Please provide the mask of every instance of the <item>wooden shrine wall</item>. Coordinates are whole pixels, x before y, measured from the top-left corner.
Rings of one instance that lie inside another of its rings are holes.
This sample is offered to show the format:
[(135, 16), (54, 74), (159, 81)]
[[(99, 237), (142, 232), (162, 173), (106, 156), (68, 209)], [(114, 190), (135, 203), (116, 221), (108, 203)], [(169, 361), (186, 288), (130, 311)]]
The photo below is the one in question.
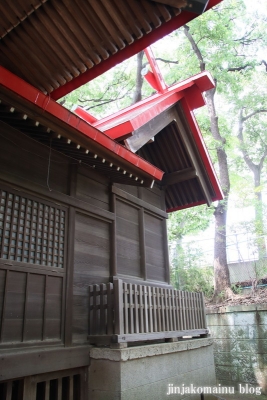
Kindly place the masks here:
[(164, 193), (157, 188), (149, 189), (111, 183), (109, 179), (67, 157), (52, 151), (49, 164), (49, 149), (1, 123), (0, 130), (0, 188), (1, 192), (0, 233), (1, 240), (0, 249), (0, 347), (31, 345), (86, 343), (88, 331), (88, 287), (92, 284), (106, 283), (116, 276), (126, 280), (139, 282), (145, 280), (147, 284), (162, 285), (168, 284), (168, 257)]

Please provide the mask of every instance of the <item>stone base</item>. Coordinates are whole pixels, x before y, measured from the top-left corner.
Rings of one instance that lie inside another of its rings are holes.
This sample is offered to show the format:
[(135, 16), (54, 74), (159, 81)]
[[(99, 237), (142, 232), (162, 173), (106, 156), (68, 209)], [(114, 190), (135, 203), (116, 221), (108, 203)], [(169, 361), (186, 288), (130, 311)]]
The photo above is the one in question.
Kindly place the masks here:
[[(193, 395), (188, 393), (183, 395), (175, 394), (167, 395), (170, 385), (181, 388), (192, 385), (196, 387), (215, 385), (215, 372), (213, 354), (213, 341), (209, 338), (204, 338), (171, 343), (166, 343), (140, 346), (121, 349), (99, 348), (91, 348), (90, 355), (91, 362), (89, 370), (89, 396), (90, 400), (152, 400), (177, 399), (200, 399), (200, 394)], [(209, 398), (205, 394), (205, 400)]]

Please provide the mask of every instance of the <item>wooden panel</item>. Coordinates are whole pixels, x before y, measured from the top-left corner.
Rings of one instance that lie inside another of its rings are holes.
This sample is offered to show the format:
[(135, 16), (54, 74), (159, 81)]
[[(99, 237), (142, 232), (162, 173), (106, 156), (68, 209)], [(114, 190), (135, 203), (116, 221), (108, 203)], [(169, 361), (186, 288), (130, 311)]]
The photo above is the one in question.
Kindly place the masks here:
[(141, 277), (140, 253), (139, 232), (139, 228), (138, 224), (139, 218), (137, 209), (124, 202), (117, 200), (117, 204), (116, 208), (117, 212), (116, 216), (117, 226), (117, 261), (118, 273), (121, 274), (130, 276)]
[(108, 186), (98, 181), (81, 174), (77, 174), (77, 182), (76, 195), (79, 199), (101, 208), (109, 211), (109, 195)]
[[(31, 349), (25, 358), (25, 352), (1, 353), (0, 362), (0, 372), (1, 370), (0, 381), (1, 381), (33, 375), (36, 380), (36, 374), (41, 374), (59, 370), (58, 375), (64, 376), (66, 368), (75, 368), (88, 365), (89, 363), (89, 350), (88, 346), (76, 346), (67, 348), (61, 347), (51, 347), (44, 349), (39, 348)], [(58, 400), (62, 400), (60, 396)]]
[(138, 197), (138, 187), (136, 186), (126, 185), (117, 183), (113, 185), (120, 189), (134, 196)]
[(110, 273), (109, 269), (110, 261), (110, 254), (109, 223), (84, 215), (76, 214), (75, 231), (74, 264), (73, 293), (73, 338), (74, 342), (87, 342), (88, 328), (89, 302), (89, 291), (88, 286), (93, 283), (103, 283), (108, 282)]
[(25, 301), (26, 277), (26, 273), (21, 272), (9, 271), (9, 275), (8, 282), (6, 290), (6, 296), (5, 312), (3, 325), (2, 342), (22, 342), (24, 309)]
[[(168, 216), (166, 212), (159, 208), (154, 206), (147, 202), (143, 201), (143, 200), (132, 195), (114, 186), (112, 186), (112, 193), (121, 198), (134, 205), (138, 208), (142, 208), (141, 207), (148, 211), (164, 218), (168, 218)], [(140, 191), (140, 196), (142, 196), (142, 191)]]
[[(49, 148), (43, 146), (21, 134), (9, 128), (0, 121), (1, 142), (0, 153), (0, 166), (2, 177), (5, 172), (22, 178), (26, 178), (31, 181), (47, 187), (47, 176), (49, 153)], [(49, 177), (49, 186), (53, 189), (67, 194), (68, 186), (68, 169), (69, 159), (66, 157), (56, 152), (52, 151), (51, 163)]]
[(62, 299), (63, 279), (60, 277), (56, 277), (48, 276), (46, 284), (46, 297), (45, 320), (45, 339), (61, 339), (62, 315)]
[(6, 271), (0, 269), (0, 341), (1, 339), (2, 323), (3, 323), (2, 319), (4, 303), (5, 288), (6, 276)]
[(164, 242), (163, 232), (162, 225), (162, 220), (155, 217), (149, 214), (145, 213), (145, 234), (146, 256), (146, 261), (147, 279), (161, 281), (165, 282), (166, 278), (165, 269)]
[(164, 207), (163, 208), (162, 195), (162, 191), (156, 187), (152, 188), (154, 189), (144, 188), (142, 188), (141, 197), (144, 201), (152, 205), (165, 211), (166, 211)]
[(2, 344), (11, 342), (16, 343), (26, 343), (30, 341), (43, 341), (47, 339), (61, 340), (62, 309), (63, 293), (62, 294), (63, 284), (63, 276), (59, 277), (46, 275), (47, 271), (36, 273), (30, 273), (31, 270), (25, 271), (19, 271), (15, 266), (6, 270), (0, 270), (0, 295), (2, 306), (2, 313), (1, 311), (2, 321), (0, 324)]
[(25, 340), (42, 340), (43, 326), (44, 301), (45, 285), (45, 275), (29, 274), (28, 283), (27, 309), (27, 318), (25, 324)]

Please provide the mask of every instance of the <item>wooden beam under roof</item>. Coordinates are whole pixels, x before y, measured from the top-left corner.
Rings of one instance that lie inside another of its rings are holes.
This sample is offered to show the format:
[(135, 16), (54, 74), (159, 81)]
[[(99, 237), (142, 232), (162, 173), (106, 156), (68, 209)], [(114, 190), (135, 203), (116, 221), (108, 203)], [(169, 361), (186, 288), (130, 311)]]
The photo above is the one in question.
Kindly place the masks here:
[(153, 138), (158, 133), (173, 121), (175, 117), (174, 107), (171, 108), (164, 111), (133, 132), (133, 135), (125, 141), (125, 144), (128, 149), (135, 153), (136, 152)]
[(176, 121), (181, 137), (185, 145), (196, 173), (198, 179), (202, 188), (204, 197), (209, 207), (211, 205), (212, 201), (211, 195), (207, 185), (196, 154), (193, 148), (193, 146), (189, 138), (185, 129), (185, 127), (178, 113), (177, 111), (177, 116)]
[(197, 177), (197, 173), (194, 167), (190, 167), (192, 168), (187, 168), (182, 170), (176, 171), (169, 173), (165, 174), (162, 180), (162, 186), (166, 186), (171, 185), (193, 179)]
[(172, 7), (178, 8), (182, 8), (188, 5), (188, 2), (185, 0), (150, 0), (152, 1), (163, 4), (168, 5)]

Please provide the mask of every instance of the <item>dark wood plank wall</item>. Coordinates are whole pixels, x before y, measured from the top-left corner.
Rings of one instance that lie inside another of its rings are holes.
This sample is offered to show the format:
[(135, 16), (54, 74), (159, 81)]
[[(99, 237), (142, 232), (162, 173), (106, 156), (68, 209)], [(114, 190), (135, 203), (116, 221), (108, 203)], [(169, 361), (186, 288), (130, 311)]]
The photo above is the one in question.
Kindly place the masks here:
[(109, 193), (109, 182), (100, 175), (96, 174), (92, 176), (92, 172), (81, 168), (78, 171), (77, 178), (76, 197), (88, 203), (96, 206), (105, 210), (110, 210)]
[(145, 236), (146, 258), (146, 270), (148, 280), (153, 280), (165, 282), (166, 280), (164, 252), (163, 224), (165, 223), (165, 220), (158, 218), (151, 214), (145, 213), (144, 217), (145, 221)]
[(0, 276), (1, 280), (0, 287), (0, 347), (9, 343), (36, 342), (40, 342), (59, 343), (63, 341), (63, 333), (62, 329), (63, 317), (63, 310), (64, 275), (40, 270), (27, 269), (19, 266), (13, 268), (4, 264), (1, 259), (0, 268)]
[(25, 178), (31, 182), (47, 187), (47, 177), (50, 188), (59, 192), (67, 194), (69, 189), (69, 165), (72, 160), (56, 152), (52, 152), (49, 174), (48, 178), (48, 174), (49, 148), (42, 145), (32, 140), (0, 121), (0, 140), (1, 144), (0, 149), (0, 164), (1, 176), (4, 177), (13, 176), (20, 178)]
[(77, 213), (75, 223), (74, 267), (73, 288), (73, 342), (87, 342), (88, 328), (89, 285), (93, 283), (104, 283), (109, 281), (110, 271), (110, 254), (109, 223), (95, 218)]
[(8, 346), (8, 343), (59, 343), (63, 342), (69, 346), (73, 343), (86, 343), (88, 331), (88, 286), (94, 283), (107, 283), (115, 275), (158, 283), (168, 284), (167, 263), (166, 258), (167, 244), (164, 228), (166, 220), (164, 200), (164, 192), (156, 188), (150, 189), (116, 184), (114, 186), (123, 191), (124, 197), (114, 194), (111, 183), (108, 178), (85, 166), (81, 166), (74, 160), (52, 151), (51, 156), (51, 166), (48, 174), (49, 148), (43, 146), (1, 123), (0, 130), (0, 183), (19, 190), (24, 195), (34, 196), (37, 200), (60, 204), (65, 207), (69, 220), (66, 224), (66, 238), (68, 243), (65, 250), (65, 267), (59, 271), (47, 266), (29, 264), (0, 259), (0, 331), (2, 346)]
[(139, 225), (138, 209), (132, 205), (124, 202), (117, 199), (116, 206), (116, 222), (117, 230), (116, 234), (117, 242), (117, 268), (118, 274), (142, 278), (141, 271), (140, 248)]
[(145, 280), (165, 283), (169, 283), (168, 265), (167, 246), (167, 238), (165, 234), (166, 226), (166, 213), (161, 211), (165, 210), (164, 192), (156, 187), (151, 189), (115, 184), (113, 191), (116, 197), (116, 227), (117, 249), (117, 272), (120, 277), (130, 277)]

